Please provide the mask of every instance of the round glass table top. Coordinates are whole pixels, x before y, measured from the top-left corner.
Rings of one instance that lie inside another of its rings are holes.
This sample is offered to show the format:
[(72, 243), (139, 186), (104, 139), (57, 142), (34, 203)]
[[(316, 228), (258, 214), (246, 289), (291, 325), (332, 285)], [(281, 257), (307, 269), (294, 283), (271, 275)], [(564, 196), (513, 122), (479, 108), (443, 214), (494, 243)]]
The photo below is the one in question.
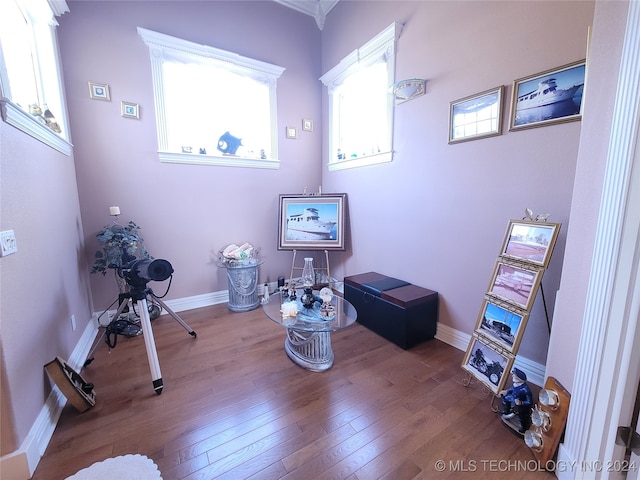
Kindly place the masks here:
[[(333, 310), (327, 317), (320, 300), (314, 303), (311, 308), (304, 307), (300, 299), (304, 290), (297, 290), (295, 300), (278, 292), (271, 295), (266, 303), (262, 304), (265, 314), (274, 322), (286, 328), (306, 332), (333, 332), (347, 327), (353, 324), (357, 318), (356, 308), (344, 298), (334, 295), (330, 302)], [(319, 293), (314, 291), (315, 296)]]

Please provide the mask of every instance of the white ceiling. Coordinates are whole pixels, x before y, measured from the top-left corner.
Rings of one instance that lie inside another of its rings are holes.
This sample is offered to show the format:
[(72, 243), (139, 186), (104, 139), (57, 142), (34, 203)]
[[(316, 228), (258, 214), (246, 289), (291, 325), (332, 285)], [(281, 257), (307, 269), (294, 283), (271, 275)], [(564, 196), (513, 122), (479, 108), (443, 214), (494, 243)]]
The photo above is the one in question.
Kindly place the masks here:
[(322, 30), (325, 22), (326, 16), (337, 3), (340, 0), (273, 0), (278, 3), (315, 18), (317, 24), (320, 30)]

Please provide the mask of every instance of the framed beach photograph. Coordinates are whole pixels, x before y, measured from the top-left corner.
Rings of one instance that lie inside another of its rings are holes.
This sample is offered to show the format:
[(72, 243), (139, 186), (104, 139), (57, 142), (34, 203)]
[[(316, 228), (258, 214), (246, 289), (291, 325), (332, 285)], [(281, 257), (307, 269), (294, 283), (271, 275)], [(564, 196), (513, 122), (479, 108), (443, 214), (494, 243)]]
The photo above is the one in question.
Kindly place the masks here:
[(488, 343), (481, 337), (474, 333), (470, 342), (461, 367), (468, 372), (474, 377), (483, 383), (495, 394), (502, 390), (510, 374), (515, 358), (511, 353), (505, 351), (494, 345)]
[(121, 115), (126, 118), (139, 119), (139, 106), (138, 104), (122, 101), (121, 104)]
[(466, 97), (450, 103), (449, 144), (493, 136), (500, 135), (502, 122), (502, 112), (504, 85), (499, 87)]
[(494, 270), (487, 294), (488, 296), (498, 298), (524, 310), (529, 311), (534, 301), (541, 279), (541, 269), (532, 267), (528, 268), (522, 265), (511, 264), (501, 261), (497, 261)]
[(510, 220), (501, 251), (500, 256), (504, 258), (509, 258), (527, 262), (547, 268), (560, 228), (561, 224), (557, 223)]
[(503, 302), (500, 302), (490, 298), (485, 298), (476, 324), (475, 332), (479, 334), (487, 337), (492, 341), (498, 343), (507, 350), (512, 353), (516, 353), (522, 338), (529, 315), (527, 312), (521, 311)]
[(90, 98), (100, 100), (110, 101), (109, 85), (91, 82), (88, 82), (90, 95)]
[(584, 59), (561, 67), (518, 79), (513, 82), (510, 121), (510, 131), (549, 125), (564, 122), (580, 120), (581, 115), (586, 69), (586, 63)]
[(345, 250), (345, 222), (346, 193), (339, 194), (307, 195), (290, 195), (280, 194), (279, 199), (279, 209), (278, 250)]

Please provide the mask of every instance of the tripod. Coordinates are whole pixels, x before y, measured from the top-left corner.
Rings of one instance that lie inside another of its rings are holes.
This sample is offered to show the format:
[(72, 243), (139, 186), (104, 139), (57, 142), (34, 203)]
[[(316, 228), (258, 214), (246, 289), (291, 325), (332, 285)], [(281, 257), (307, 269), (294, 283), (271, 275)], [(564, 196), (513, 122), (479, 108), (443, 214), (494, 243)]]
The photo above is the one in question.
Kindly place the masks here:
[[(153, 292), (151, 288), (147, 288), (146, 285), (140, 285), (132, 286), (129, 292), (122, 297), (126, 300), (121, 302), (113, 318), (117, 320), (127, 306), (129, 297), (135, 303), (139, 311), (140, 321), (142, 329), (152, 380), (154, 390), (158, 395), (162, 393), (163, 387), (163, 383), (153, 333), (151, 326), (147, 300), (147, 296), (151, 296), (158, 304), (168, 312), (170, 316), (180, 324), (192, 337), (196, 337), (197, 333), (160, 299)], [(95, 347), (91, 351), (87, 360), (84, 365), (86, 366), (93, 361), (92, 355), (100, 342), (100, 339)], [(101, 338), (105, 336), (107, 332), (104, 332)]]

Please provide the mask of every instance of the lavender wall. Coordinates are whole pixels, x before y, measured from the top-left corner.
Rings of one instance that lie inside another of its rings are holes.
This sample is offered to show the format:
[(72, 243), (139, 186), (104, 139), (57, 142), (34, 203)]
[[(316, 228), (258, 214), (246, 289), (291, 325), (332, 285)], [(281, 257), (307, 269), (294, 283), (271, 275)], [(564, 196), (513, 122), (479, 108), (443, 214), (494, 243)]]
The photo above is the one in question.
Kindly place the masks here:
[(611, 125), (616, 96), (622, 46), (624, 40), (627, 14), (629, 7), (628, 2), (598, 2), (596, 9), (589, 61), (589, 96), (584, 108), (584, 115), (573, 195), (570, 228), (567, 238), (567, 250), (554, 326), (550, 343), (547, 361), (547, 374), (560, 380), (569, 391), (573, 391), (573, 382), (582, 324), (585, 308), (595, 238), (602, 192), (602, 184), (611, 136)]
[[(501, 136), (448, 146), (448, 114), (451, 101), (501, 85), (506, 85), (505, 112), (508, 116), (512, 80), (584, 58), (593, 2), (553, 2), (553, 16), (544, 8), (532, 8), (532, 4), (550, 5), (538, 2), (374, 2), (340, 2), (329, 17), (322, 36), (323, 70), (328, 70), (345, 55), (394, 21), (405, 24), (397, 48), (396, 79), (419, 77), (428, 79), (426, 95), (396, 107), (394, 148), (396, 153), (393, 163), (363, 169), (323, 174), (325, 189), (349, 192), (353, 251), (341, 258), (345, 275), (374, 270), (439, 291), (441, 295), (440, 323), (468, 334), (472, 333), (509, 220), (522, 218), (526, 206), (536, 213), (551, 213), (550, 221), (564, 223), (549, 267), (542, 281), (550, 316), (554, 312), (555, 294), (559, 286), (581, 124), (575, 122), (515, 132), (505, 132)], [(545, 361), (549, 336), (541, 295), (537, 297), (518, 354), (540, 363)]]
[[(321, 73), (319, 60), (320, 34), (313, 18), (271, 2), (140, 2), (80, 1), (69, 3), (71, 12), (61, 18), (59, 34), (74, 141), (79, 194), (87, 242), (85, 254), (91, 263), (96, 247), (95, 233), (112, 219), (108, 215), (109, 205), (118, 205), (122, 211), (121, 222), (133, 220), (141, 226), (146, 245), (153, 257), (168, 259), (176, 269), (168, 300), (227, 290), (226, 273), (214, 264), (216, 251), (231, 243), (251, 242), (262, 249), (266, 261), (260, 270), (261, 281), (272, 281), (290, 269), (291, 253), (276, 251), (279, 193), (301, 193), (306, 185), (315, 190), (320, 183), (320, 130), (301, 132), (302, 117), (314, 120), (320, 125), (321, 97), (318, 79)], [(159, 163), (158, 158), (149, 50), (136, 31), (137, 26), (230, 51), (287, 68), (278, 81), (278, 113), (280, 170), (261, 170), (211, 166)], [(91, 284), (96, 310), (106, 309), (116, 297), (117, 290), (111, 276), (92, 275)], [(112, 102), (93, 100), (88, 97), (87, 81), (109, 84)], [(125, 119), (119, 115), (121, 100), (140, 104), (141, 120)], [(285, 139), (285, 128), (288, 124), (298, 127), (298, 140)], [(156, 293), (163, 293), (167, 285), (160, 283), (153, 286)]]
[[(62, 155), (13, 127), (0, 121), (0, 190), (2, 194), (0, 225), (1, 230), (14, 229), (18, 248), (17, 253), (0, 259), (0, 296), (2, 387), (1, 391), (2, 415), (2, 454), (12, 452), (22, 443), (41, 409), (50, 390), (43, 366), (58, 355), (68, 358), (91, 315), (87, 268), (81, 256), (83, 237), (73, 158)], [(70, 318), (72, 314), (78, 319), (78, 329), (72, 331)]]

